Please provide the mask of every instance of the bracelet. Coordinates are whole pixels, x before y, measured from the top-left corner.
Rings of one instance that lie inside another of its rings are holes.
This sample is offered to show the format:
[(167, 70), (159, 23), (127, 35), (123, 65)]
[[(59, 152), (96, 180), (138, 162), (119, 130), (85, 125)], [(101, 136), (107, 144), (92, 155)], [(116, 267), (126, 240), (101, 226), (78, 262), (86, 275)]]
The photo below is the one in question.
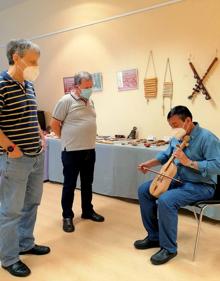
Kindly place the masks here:
[(190, 168), (195, 168), (194, 161), (191, 161), (189, 165)]

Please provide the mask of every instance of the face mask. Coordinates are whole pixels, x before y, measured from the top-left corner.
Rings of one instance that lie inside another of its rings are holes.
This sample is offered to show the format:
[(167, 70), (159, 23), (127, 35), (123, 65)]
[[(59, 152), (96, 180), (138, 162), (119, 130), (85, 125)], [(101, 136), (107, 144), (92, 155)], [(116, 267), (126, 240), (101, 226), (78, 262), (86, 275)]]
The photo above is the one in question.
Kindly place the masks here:
[(179, 140), (183, 138), (186, 135), (190, 125), (190, 122), (189, 124), (186, 118), (182, 126), (182, 127), (177, 128), (173, 128), (172, 130), (173, 132), (172, 136)]
[(23, 74), (24, 80), (35, 81), (37, 78), (39, 74), (39, 66), (28, 66), (24, 69)]
[(89, 88), (85, 89), (81, 89), (81, 91), (80, 96), (88, 100), (90, 97), (92, 93), (92, 88)]
[(27, 67), (23, 70), (23, 74), (24, 80), (33, 81), (35, 81), (37, 78), (39, 74), (39, 66), (27, 66), (26, 62), (23, 59), (22, 61), (26, 66)]
[(175, 128), (173, 129), (172, 130), (172, 136), (177, 139), (179, 140), (183, 138), (186, 134), (186, 130), (183, 128)]

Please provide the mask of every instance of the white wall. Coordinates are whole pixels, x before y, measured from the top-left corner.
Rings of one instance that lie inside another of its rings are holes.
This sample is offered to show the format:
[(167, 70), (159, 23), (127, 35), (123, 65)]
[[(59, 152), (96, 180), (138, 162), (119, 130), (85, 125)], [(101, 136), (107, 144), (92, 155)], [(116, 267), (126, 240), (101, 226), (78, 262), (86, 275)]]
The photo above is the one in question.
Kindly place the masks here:
[[(96, 108), (99, 134), (113, 135), (117, 133), (128, 134), (131, 128), (135, 125), (139, 128), (139, 136), (143, 137), (150, 134), (154, 134), (160, 137), (168, 134), (169, 128), (165, 117), (162, 113), (162, 90), (166, 59), (170, 58), (172, 72), (174, 84), (174, 94), (173, 105), (183, 104), (189, 107), (197, 121), (203, 126), (208, 128), (220, 136), (220, 129), (218, 123), (220, 117), (219, 108), (220, 101), (219, 84), (220, 66), (219, 62), (205, 84), (212, 97), (212, 101), (206, 101), (203, 95), (199, 94), (193, 102), (186, 98), (191, 94), (195, 81), (191, 70), (188, 64), (188, 59), (190, 55), (201, 77), (216, 54), (216, 49), (220, 49), (220, 19), (219, 15), (220, 7), (220, 0), (185, 0), (177, 4), (119, 19), (114, 21), (103, 23), (40, 39), (34, 41), (41, 46), (41, 75), (36, 83), (39, 107), (44, 110), (51, 112), (56, 102), (63, 94), (63, 77), (72, 75), (81, 70), (86, 70), (92, 72), (103, 72), (104, 88), (102, 93), (94, 93), (93, 98)], [(133, 10), (150, 6), (163, 1), (101, 0), (93, 1), (41, 0), (37, 1), (29, 0), (11, 8), (0, 12), (0, 24), (3, 28), (0, 40), (0, 44), (4, 44), (12, 38), (29, 38), (61, 29), (84, 24)], [(144, 97), (143, 83), (149, 50), (153, 50), (159, 83), (158, 97), (147, 103)], [(118, 92), (116, 81), (116, 72), (123, 69), (138, 68), (139, 74), (139, 89), (134, 91)], [(4, 51), (1, 47), (0, 52), (0, 68), (7, 67)], [(166, 114), (169, 109), (169, 101), (166, 100)]]

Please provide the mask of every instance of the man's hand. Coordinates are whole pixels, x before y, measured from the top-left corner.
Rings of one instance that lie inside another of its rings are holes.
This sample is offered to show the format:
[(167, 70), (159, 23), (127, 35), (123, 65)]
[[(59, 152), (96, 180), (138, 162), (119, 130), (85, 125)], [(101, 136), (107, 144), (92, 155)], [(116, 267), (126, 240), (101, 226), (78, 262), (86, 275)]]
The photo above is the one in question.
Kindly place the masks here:
[(43, 150), (45, 151), (46, 147), (46, 139), (44, 135), (42, 134), (40, 134), (41, 140), (41, 145)]
[(146, 169), (149, 169), (155, 166), (157, 166), (161, 164), (157, 159), (153, 159), (149, 160), (138, 165), (138, 170), (142, 172), (144, 174), (145, 174), (149, 171)]
[(145, 162), (138, 165), (138, 170), (144, 174), (146, 174), (148, 172), (146, 168), (150, 168), (148, 162)]
[(46, 140), (43, 132), (40, 127), (40, 124), (39, 127), (39, 133), (41, 140), (41, 144), (42, 150), (45, 150), (46, 148)]
[(182, 165), (187, 166), (189, 166), (189, 164), (191, 161), (185, 154), (182, 150), (183, 149), (178, 148), (177, 149), (173, 154), (179, 161)]
[(23, 156), (23, 153), (18, 146), (15, 146), (14, 151), (12, 152), (8, 152), (8, 157), (11, 158), (19, 158)]

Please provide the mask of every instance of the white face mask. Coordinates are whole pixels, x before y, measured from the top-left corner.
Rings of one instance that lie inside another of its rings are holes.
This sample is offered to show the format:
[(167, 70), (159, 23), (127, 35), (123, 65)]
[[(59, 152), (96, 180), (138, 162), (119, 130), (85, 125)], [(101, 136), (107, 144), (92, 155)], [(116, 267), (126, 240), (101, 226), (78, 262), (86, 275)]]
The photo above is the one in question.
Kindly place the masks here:
[(22, 59), (22, 61), (26, 67), (23, 71), (23, 76), (24, 80), (33, 81), (35, 81), (37, 78), (39, 74), (39, 68), (38, 64), (37, 66), (28, 66), (26, 62)]
[(28, 66), (24, 69), (23, 74), (24, 80), (35, 81), (37, 78), (39, 74), (39, 66)]
[(174, 128), (172, 128), (172, 136), (177, 139), (180, 140), (187, 134), (190, 124), (189, 122), (187, 125), (188, 120), (186, 118), (182, 125), (182, 127)]
[(186, 134), (186, 130), (183, 128), (173, 128), (172, 131), (172, 136), (177, 139), (179, 140), (183, 138)]

